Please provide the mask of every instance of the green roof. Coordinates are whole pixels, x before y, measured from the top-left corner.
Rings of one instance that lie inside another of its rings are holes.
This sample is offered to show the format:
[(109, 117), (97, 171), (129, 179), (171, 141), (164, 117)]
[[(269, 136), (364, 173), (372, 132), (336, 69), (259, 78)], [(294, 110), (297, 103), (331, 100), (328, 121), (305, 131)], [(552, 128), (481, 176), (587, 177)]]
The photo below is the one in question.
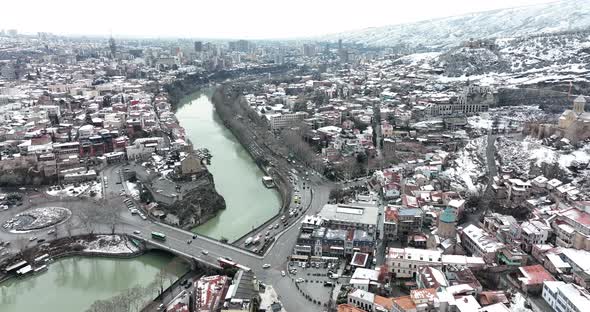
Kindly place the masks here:
[(440, 217), (440, 221), (443, 222), (448, 223), (452, 223), (456, 222), (456, 216), (454, 210), (451, 208), (447, 208), (441, 213)]

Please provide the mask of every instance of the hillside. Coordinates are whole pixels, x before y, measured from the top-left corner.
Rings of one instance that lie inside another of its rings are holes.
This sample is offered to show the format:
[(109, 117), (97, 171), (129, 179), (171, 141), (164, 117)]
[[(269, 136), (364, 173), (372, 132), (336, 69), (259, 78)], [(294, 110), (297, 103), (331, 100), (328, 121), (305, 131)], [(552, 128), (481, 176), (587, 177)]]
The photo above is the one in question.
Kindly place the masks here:
[(545, 4), (482, 12), (459, 16), (417, 22), (409, 24), (404, 24), (372, 28), (324, 36), (318, 39), (333, 41), (341, 39), (345, 42), (364, 44), (370, 46), (396, 46), (401, 45), (435, 50), (456, 46), (471, 39), (518, 37), (525, 35), (581, 29), (590, 27), (590, 0), (573, 0), (569, 1), (561, 1)]

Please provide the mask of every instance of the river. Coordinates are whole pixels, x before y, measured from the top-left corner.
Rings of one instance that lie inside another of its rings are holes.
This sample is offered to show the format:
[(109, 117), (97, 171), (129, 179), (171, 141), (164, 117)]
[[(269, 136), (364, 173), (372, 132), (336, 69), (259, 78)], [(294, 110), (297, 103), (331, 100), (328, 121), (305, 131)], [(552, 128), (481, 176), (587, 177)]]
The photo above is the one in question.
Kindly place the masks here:
[[(188, 136), (196, 147), (207, 147), (213, 155), (212, 163), (209, 168), (213, 175), (217, 191), (225, 198), (227, 208), (220, 211), (216, 217), (195, 229), (196, 232), (216, 238), (225, 237), (231, 241), (240, 237), (278, 212), (280, 205), (280, 195), (274, 190), (266, 189), (261, 182), (262, 172), (256, 165), (244, 148), (240, 145), (230, 131), (226, 129), (216, 114), (207, 92), (196, 92), (184, 98), (176, 114), (181, 124), (186, 130)], [(152, 252), (130, 260), (77, 257), (62, 259), (50, 264), (48, 272), (22, 279), (12, 279), (0, 285), (0, 312), (36, 311), (41, 309), (45, 311), (78, 312), (84, 311), (96, 300), (109, 298), (119, 294), (124, 290), (138, 285), (145, 286), (151, 283), (160, 269), (166, 266), (173, 257), (165, 254)]]
[(216, 189), (225, 199), (227, 208), (219, 212), (217, 216), (195, 229), (196, 232), (218, 239), (226, 238), (230, 241), (238, 239), (253, 228), (262, 224), (280, 210), (280, 196), (276, 190), (268, 189), (263, 186), (261, 179), (264, 175), (247, 152), (224, 125), (219, 118), (210, 99), (211, 90), (203, 92), (196, 92), (186, 97), (182, 100), (176, 113), (180, 125), (185, 128), (188, 137), (196, 148), (204, 147), (209, 149), (213, 157), (209, 169), (213, 176)]
[[(50, 264), (47, 272), (21, 279), (12, 279), (0, 284), (0, 311), (5, 312), (39, 311), (79, 312), (84, 311), (96, 300), (110, 298), (121, 293), (122, 291), (138, 285), (145, 287), (155, 280), (156, 274), (172, 260), (172, 255), (156, 252), (151, 252), (136, 258), (130, 259), (118, 259), (75, 257), (58, 260)], [(185, 268), (176, 268), (177, 276), (183, 275)], [(147, 296), (146, 302), (153, 299), (156, 294)]]

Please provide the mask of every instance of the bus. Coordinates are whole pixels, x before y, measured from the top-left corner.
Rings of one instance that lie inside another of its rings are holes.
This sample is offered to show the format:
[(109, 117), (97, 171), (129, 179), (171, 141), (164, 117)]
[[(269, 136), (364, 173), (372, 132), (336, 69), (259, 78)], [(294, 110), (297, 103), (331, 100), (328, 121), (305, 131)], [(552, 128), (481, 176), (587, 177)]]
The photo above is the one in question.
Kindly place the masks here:
[(248, 267), (235, 262), (227, 259), (225, 258), (220, 257), (216, 260), (218, 260), (220, 266), (223, 267), (233, 267), (249, 272), (251, 271), (251, 268)]
[(166, 235), (162, 233), (156, 232), (152, 232), (151, 234), (153, 239), (165, 241), (166, 239)]

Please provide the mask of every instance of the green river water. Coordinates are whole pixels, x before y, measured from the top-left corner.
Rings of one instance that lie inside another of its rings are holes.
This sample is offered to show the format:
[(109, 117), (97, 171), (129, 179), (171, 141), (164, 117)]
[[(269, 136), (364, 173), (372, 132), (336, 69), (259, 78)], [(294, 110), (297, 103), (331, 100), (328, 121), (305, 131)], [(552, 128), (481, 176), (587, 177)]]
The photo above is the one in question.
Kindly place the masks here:
[[(278, 212), (280, 205), (280, 197), (276, 191), (267, 189), (260, 183), (263, 174), (243, 148), (221, 122), (215, 112), (207, 92), (196, 92), (183, 99), (176, 115), (196, 148), (207, 147), (213, 155), (212, 163), (209, 168), (213, 175), (217, 191), (225, 198), (227, 207), (211, 220), (195, 229), (196, 232), (216, 238), (225, 237), (231, 241), (236, 239)], [(172, 256), (166, 254), (152, 252), (130, 260), (116, 259), (77, 257), (59, 260), (49, 265), (49, 270), (41, 274), (21, 279), (13, 279), (0, 284), (0, 312), (48, 311), (79, 312), (85, 311), (95, 300), (110, 298), (129, 288), (139, 285), (145, 286), (152, 282), (159, 270), (172, 260)], [(178, 276), (184, 273), (179, 268)]]

